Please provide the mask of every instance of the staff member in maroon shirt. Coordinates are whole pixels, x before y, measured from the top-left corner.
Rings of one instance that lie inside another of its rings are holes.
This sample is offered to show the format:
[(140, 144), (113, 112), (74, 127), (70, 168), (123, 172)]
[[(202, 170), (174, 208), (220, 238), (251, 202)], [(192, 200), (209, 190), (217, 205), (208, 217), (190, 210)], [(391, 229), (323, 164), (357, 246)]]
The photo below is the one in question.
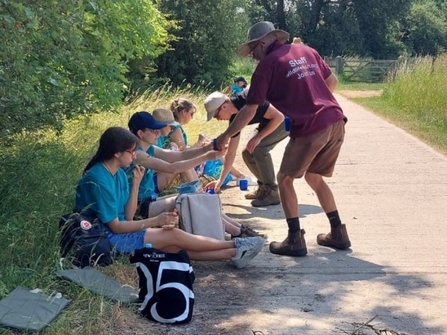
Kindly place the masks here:
[(247, 98), (247, 104), (239, 112), (227, 130), (217, 138), (216, 145), (221, 148), (226, 144), (232, 135), (240, 131), (252, 118), (258, 106), (267, 100), (291, 120), (290, 139), (285, 150), (277, 179), (282, 205), (288, 226), (288, 235), (284, 241), (270, 243), (270, 251), (275, 254), (293, 256), (303, 256), (307, 254), (304, 232), (300, 227), (297, 196), (293, 185), (294, 179), (303, 177), (315, 192), (322, 207), (328, 217), (331, 228), (329, 233), (317, 235), (317, 244), (338, 249), (348, 249), (351, 245), (345, 225), (341, 221), (332, 192), (322, 177), (331, 177), (344, 139), (346, 118), (332, 93), (338, 82), (335, 76), (316, 50), (304, 44), (284, 44), (290, 36), (286, 31), (275, 29), (271, 22), (263, 21), (251, 26), (248, 31), (248, 41), (237, 50), (240, 56), (251, 56), (259, 62), (251, 79), (251, 85)]

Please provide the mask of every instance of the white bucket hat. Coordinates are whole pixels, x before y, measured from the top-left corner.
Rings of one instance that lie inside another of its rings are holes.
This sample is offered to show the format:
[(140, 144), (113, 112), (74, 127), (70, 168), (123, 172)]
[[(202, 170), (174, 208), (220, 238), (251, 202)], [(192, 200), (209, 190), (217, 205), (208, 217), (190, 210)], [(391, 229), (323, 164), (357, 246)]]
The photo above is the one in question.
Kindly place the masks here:
[(223, 104), (227, 99), (227, 97), (222, 93), (217, 91), (212, 93), (205, 99), (204, 104), (205, 108), (207, 112), (207, 121), (210, 121), (213, 117), (215, 112), (219, 107), (223, 105)]
[(263, 21), (255, 24), (248, 29), (247, 40), (249, 41), (240, 46), (238, 50), (238, 54), (243, 57), (245, 57), (249, 55), (253, 47), (253, 44), (269, 34), (275, 34), (278, 40), (282, 42), (287, 41), (289, 37), (289, 33), (282, 30), (276, 29), (275, 28), (272, 22), (267, 21)]

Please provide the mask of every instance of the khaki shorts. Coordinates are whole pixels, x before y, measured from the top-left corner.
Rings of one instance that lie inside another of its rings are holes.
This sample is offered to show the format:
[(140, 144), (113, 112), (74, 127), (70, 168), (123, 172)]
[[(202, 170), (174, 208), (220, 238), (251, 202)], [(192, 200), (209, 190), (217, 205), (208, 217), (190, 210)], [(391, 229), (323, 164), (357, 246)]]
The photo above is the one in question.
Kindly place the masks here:
[(344, 139), (345, 129), (345, 123), (343, 119), (336, 123), (314, 134), (304, 137), (290, 139), (286, 147), (280, 168), (280, 172), (290, 177), (301, 178), (306, 171), (312, 173), (318, 174), (327, 177), (331, 177)]

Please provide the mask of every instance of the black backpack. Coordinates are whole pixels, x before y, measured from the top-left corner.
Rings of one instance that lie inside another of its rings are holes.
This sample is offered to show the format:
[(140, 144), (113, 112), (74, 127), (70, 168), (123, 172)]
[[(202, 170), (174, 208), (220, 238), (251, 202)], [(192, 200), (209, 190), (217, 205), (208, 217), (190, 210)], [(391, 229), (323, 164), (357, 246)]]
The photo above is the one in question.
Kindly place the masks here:
[(81, 268), (94, 265), (107, 266), (113, 264), (112, 251), (112, 246), (105, 232), (104, 228), (97, 219), (91, 220), (78, 213), (74, 212), (62, 216), (59, 221), (60, 237), (60, 249), (61, 257), (67, 258), (71, 261), (73, 265)]

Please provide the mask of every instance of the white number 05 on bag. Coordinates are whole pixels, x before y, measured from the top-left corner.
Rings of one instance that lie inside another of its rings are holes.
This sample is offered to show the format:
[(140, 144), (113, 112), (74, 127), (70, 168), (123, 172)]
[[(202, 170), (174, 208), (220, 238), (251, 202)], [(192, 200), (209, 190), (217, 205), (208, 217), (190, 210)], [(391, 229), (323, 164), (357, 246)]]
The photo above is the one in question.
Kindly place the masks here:
[(194, 301), (193, 283), (195, 279), (194, 273), (187, 253), (183, 250), (176, 254), (170, 253), (166, 253), (160, 250), (152, 248), (145, 248), (134, 251), (136, 252), (130, 258), (130, 262), (136, 264), (139, 281), (139, 297), (142, 303), (139, 309), (140, 314), (148, 319), (162, 323), (181, 323), (190, 321), (192, 316)]

